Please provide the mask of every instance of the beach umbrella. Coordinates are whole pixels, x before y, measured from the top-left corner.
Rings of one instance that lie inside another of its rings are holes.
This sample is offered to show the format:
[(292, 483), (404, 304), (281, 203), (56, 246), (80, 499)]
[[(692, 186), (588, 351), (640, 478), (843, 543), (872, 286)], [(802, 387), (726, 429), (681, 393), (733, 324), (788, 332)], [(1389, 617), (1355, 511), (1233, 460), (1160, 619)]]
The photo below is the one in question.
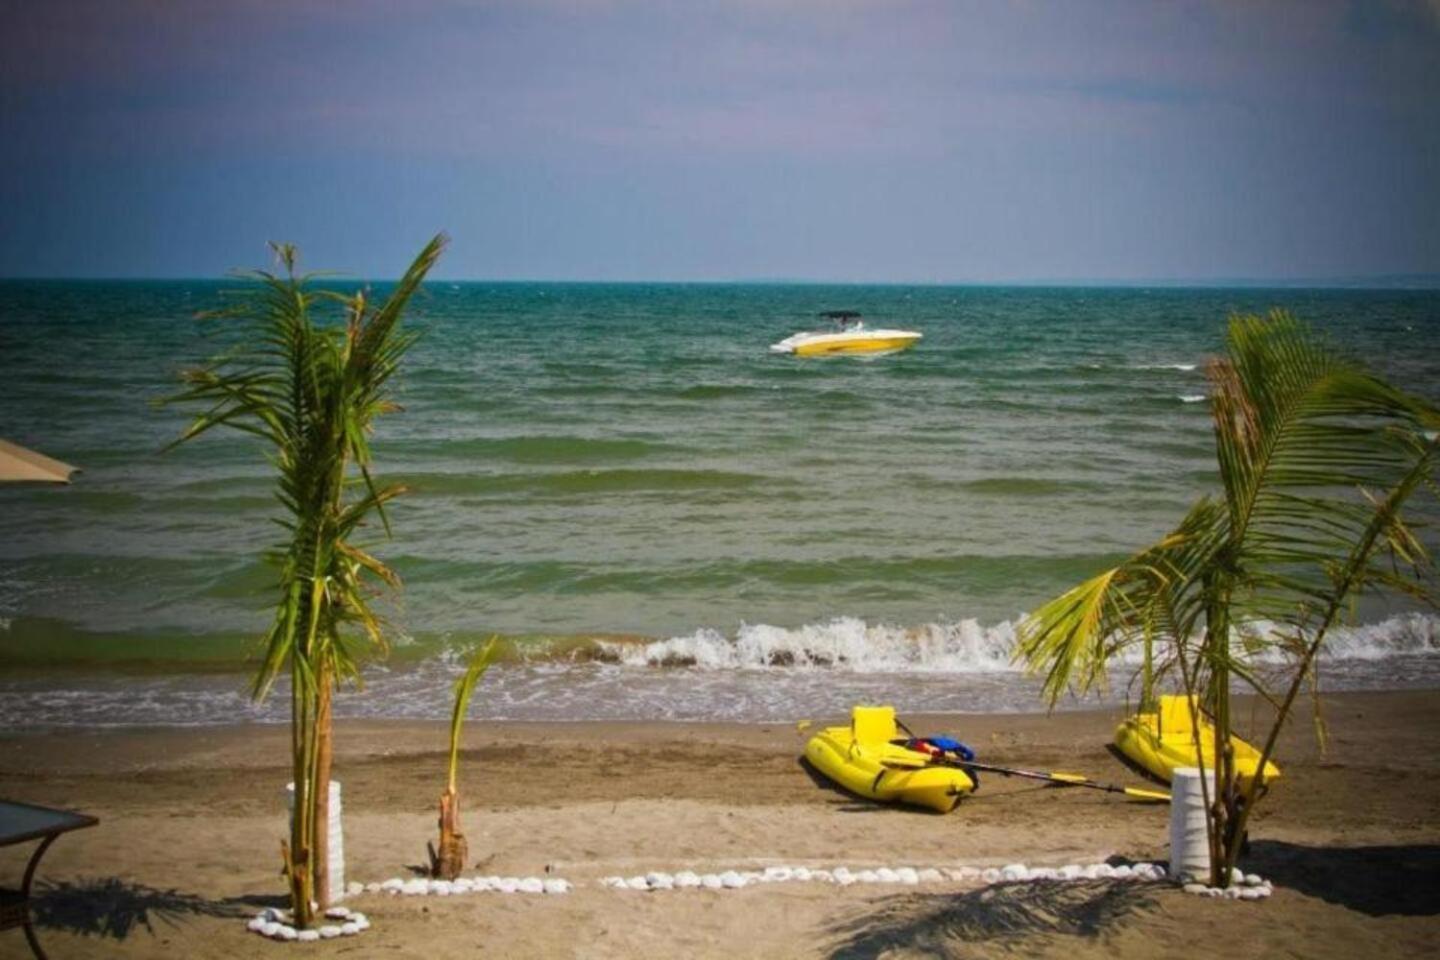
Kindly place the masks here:
[(68, 483), (71, 475), (77, 468), (0, 439), (0, 481), (27, 481)]

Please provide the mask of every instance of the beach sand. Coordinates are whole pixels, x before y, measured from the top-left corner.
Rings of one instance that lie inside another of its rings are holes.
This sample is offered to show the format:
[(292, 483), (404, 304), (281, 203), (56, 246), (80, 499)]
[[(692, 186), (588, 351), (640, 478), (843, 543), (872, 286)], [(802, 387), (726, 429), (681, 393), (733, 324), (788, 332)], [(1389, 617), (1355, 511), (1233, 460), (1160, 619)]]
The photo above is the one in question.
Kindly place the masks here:
[[(345, 955), (355, 957), (957, 957), (1003, 955), (1127, 958), (1165, 955), (1355, 957), (1436, 955), (1440, 944), (1440, 694), (1331, 694), (1325, 704), (1333, 742), (1322, 757), (1304, 711), (1282, 742), (1284, 777), (1254, 817), (1249, 868), (1275, 881), (1275, 896), (1259, 903), (1206, 900), (1157, 884), (882, 885), (772, 884), (731, 891), (624, 892), (599, 887), (601, 876), (805, 865), (814, 867), (1060, 865), (1112, 857), (1165, 860), (1168, 810), (1095, 791), (986, 776), (979, 793), (946, 816), (874, 805), (817, 785), (798, 760), (804, 741), (793, 727), (646, 723), (469, 724), (461, 769), (463, 822), (477, 874), (567, 877), (577, 888), (566, 896), (479, 894), (445, 898), (362, 895), (349, 902), (375, 923), (363, 936), (303, 946), (272, 945), (245, 931), (243, 917), (280, 900), (279, 843), (285, 832), (283, 788), (289, 778), (285, 727), (78, 731), (9, 735), (0, 740), (0, 796), (83, 810), (101, 818), (99, 827), (62, 837), (42, 862), (37, 908), (40, 940), (53, 957)], [(338, 724), (336, 775), (343, 782), (347, 879), (365, 882), (408, 875), (435, 834), (434, 803), (443, 784), (446, 732), (441, 724), (366, 721)], [(954, 734), (973, 744), (989, 762), (1078, 771), (1139, 785), (1105, 750), (1116, 711), (1056, 714), (909, 718), (917, 729)], [(20, 848), (7, 848), (0, 882), (11, 883), (24, 864)], [(0, 956), (26, 956), (22, 935), (0, 932)]]

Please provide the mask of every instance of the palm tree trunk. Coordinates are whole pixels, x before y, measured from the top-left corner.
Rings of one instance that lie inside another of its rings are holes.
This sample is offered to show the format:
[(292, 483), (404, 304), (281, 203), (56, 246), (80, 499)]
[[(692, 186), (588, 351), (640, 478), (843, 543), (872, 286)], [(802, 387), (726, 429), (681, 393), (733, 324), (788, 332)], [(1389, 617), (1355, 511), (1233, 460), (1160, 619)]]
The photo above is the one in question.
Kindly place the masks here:
[(313, 921), (312, 901), (314, 888), (311, 804), (312, 792), (311, 768), (309, 761), (313, 736), (312, 718), (308, 694), (304, 687), (301, 670), (292, 667), (292, 718), (293, 778), (294, 786), (291, 816), (291, 843), (284, 853), (286, 869), (290, 883), (293, 916), (297, 927), (309, 927)]
[(333, 753), (332, 722), (333, 678), (327, 662), (318, 679), (316, 721), (315, 818), (313, 827), (315, 855), (315, 896), (321, 912), (331, 906), (329, 847), (329, 806), (331, 771)]

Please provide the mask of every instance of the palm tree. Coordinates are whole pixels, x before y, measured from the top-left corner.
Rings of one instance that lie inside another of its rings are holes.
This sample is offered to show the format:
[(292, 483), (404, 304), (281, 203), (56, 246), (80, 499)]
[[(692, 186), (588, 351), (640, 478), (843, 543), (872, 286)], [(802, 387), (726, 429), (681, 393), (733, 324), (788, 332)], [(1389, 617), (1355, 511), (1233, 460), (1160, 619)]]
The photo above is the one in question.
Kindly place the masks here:
[[(277, 604), (251, 694), (263, 700), (283, 672), (290, 675), (294, 801), (289, 841), (281, 846), (297, 926), (309, 925), (329, 894), (328, 806), (332, 748), (331, 713), (334, 691), (343, 680), (357, 681), (364, 646), (383, 651), (386, 636), (369, 600), (377, 588), (399, 588), (399, 577), (355, 540), (373, 515), (390, 531), (383, 505), (405, 492), (401, 484), (377, 485), (371, 470), (370, 435), (376, 418), (397, 408), (390, 396), (389, 383), (415, 335), (399, 330), (402, 313), (448, 241), (440, 234), (429, 242), (383, 302), (374, 307), (362, 291), (350, 297), (311, 287), (312, 276), (296, 275), (296, 248), (272, 244), (284, 273), (255, 272), (256, 289), (234, 307), (212, 314), (239, 325), (238, 346), (205, 366), (182, 374), (187, 388), (169, 401), (205, 407), (174, 444), (190, 440), (216, 427), (230, 427), (262, 438), (278, 473), (276, 495), (286, 514), (279, 522), (288, 534), (270, 557), (279, 567)], [(344, 323), (324, 323), (318, 316), (326, 303), (338, 308)]]
[(457, 780), (461, 733), (469, 702), (476, 686), (496, 657), (498, 638), (492, 636), (486, 645), (473, 652), (466, 671), (456, 680), (450, 729), (447, 789), (441, 796), (439, 803), (439, 846), (428, 845), (432, 877), (453, 881), (460, 874), (468, 857), (468, 844), (459, 826), (458, 804), (459, 798)]
[[(1109, 661), (1135, 644), (1144, 646), (1143, 702), (1157, 676), (1169, 673), (1213, 721), (1214, 797), (1205, 789), (1213, 883), (1225, 886), (1243, 844), (1245, 823), (1264, 790), (1264, 766), (1300, 689), (1312, 673), (1327, 633), (1362, 591), (1394, 591), (1433, 603), (1431, 558), (1406, 519), (1406, 508), (1416, 490), (1435, 487), (1437, 411), (1423, 400), (1399, 391), (1344, 357), (1283, 311), (1263, 316), (1235, 316), (1229, 322), (1226, 356), (1214, 359), (1207, 368), (1222, 495), (1198, 501), (1171, 535), (1040, 607), (1021, 624), (1017, 653), (1031, 669), (1045, 674), (1044, 691), (1052, 705), (1066, 689), (1085, 690), (1105, 683)], [(1255, 777), (1242, 787), (1232, 760), (1231, 680), (1247, 685), (1276, 708)], [(1274, 691), (1254, 668), (1260, 652), (1279, 647), (1287, 667)], [(1152, 673), (1152, 649), (1163, 654)], [(1203, 757), (1196, 723), (1196, 754)]]

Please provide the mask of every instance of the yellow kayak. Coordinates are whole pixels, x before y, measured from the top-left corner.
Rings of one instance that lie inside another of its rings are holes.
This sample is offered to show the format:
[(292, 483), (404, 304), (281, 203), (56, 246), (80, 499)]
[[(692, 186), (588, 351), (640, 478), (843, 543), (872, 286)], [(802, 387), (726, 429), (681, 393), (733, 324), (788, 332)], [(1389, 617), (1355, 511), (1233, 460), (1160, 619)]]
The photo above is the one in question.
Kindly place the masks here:
[[(1190, 706), (1185, 696), (1161, 696), (1158, 712), (1139, 713), (1124, 720), (1116, 729), (1115, 744), (1123, 754), (1151, 774), (1168, 783), (1177, 767), (1198, 767)], [(1237, 776), (1243, 789), (1255, 777), (1261, 751), (1233, 734), (1231, 742), (1234, 753)], [(1214, 728), (1202, 715), (1200, 739), (1205, 768), (1214, 769)], [(1266, 761), (1265, 783), (1272, 782), (1282, 776), (1279, 768), (1272, 762)]]
[(823, 729), (810, 739), (805, 750), (806, 759), (816, 770), (851, 793), (880, 802), (903, 803), (945, 812), (951, 811), (965, 794), (973, 792), (976, 785), (964, 771), (951, 766), (928, 766), (932, 757), (890, 742), (899, 737), (893, 707), (857, 707), (853, 709), (851, 725)]

